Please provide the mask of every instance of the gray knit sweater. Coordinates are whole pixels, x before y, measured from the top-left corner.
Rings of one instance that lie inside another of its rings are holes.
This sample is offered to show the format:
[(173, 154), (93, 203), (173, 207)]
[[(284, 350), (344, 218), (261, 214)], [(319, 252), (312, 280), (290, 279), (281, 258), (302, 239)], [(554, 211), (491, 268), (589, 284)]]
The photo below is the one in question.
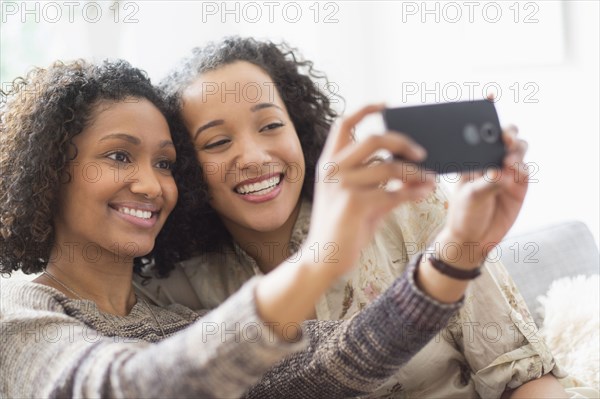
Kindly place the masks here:
[[(428, 298), (415, 285), (411, 268), (374, 303), (350, 321), (311, 321), (285, 329), (289, 336), (302, 336), (295, 342), (286, 342), (273, 335), (257, 314), (253, 292), (259, 277), (252, 280), (220, 307), (206, 314), (199, 314), (179, 305), (160, 309), (139, 300), (128, 316), (122, 317), (100, 313), (92, 301), (70, 299), (51, 287), (29, 282), (2, 281), (0, 300), (1, 341), (0, 346), (0, 398), (45, 397), (220, 397), (287, 398), (344, 397), (360, 395), (372, 391), (412, 356), (442, 328), (462, 303), (445, 305)], [(168, 337), (162, 340), (161, 328)]]

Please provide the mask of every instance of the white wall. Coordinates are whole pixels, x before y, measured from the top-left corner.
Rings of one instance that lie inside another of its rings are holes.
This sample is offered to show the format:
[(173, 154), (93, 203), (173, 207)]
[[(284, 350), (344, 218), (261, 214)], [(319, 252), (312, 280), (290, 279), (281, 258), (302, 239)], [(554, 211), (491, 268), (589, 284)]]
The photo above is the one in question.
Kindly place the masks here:
[[(277, 40), (284, 39), (298, 48), (334, 81), (346, 101), (346, 109), (353, 110), (368, 101), (385, 101), (391, 105), (450, 100), (457, 96), (453, 88), (461, 88), (462, 99), (483, 97), (482, 86), (498, 87), (503, 91), (497, 105), (503, 123), (515, 123), (531, 145), (527, 160), (537, 168), (523, 211), (514, 228), (518, 232), (570, 219), (584, 220), (599, 241), (599, 131), (599, 5), (598, 1), (400, 2), (351, 1), (347, 2), (213, 2), (167, 1), (78, 2), (71, 10), (62, 2), (31, 2), (26, 6), (30, 13), (25, 13), (22, 2), (2, 1), (2, 84), (33, 65), (45, 65), (55, 59), (122, 57), (147, 70), (154, 79), (160, 79), (172, 65), (192, 47), (228, 34), (250, 35)], [(422, 99), (422, 87), (431, 91)], [(418, 93), (409, 92), (417, 86)]]

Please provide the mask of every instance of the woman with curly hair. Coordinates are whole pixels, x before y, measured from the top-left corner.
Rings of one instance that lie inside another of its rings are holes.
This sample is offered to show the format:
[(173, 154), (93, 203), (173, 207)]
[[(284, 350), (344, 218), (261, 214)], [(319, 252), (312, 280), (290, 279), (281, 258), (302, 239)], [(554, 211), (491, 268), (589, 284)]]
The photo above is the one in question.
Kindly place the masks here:
[[(335, 214), (339, 205), (332, 199), (313, 197), (313, 182), (336, 186), (337, 163), (318, 166), (317, 161), (336, 115), (328, 95), (317, 84), (323, 76), (314, 71), (312, 62), (303, 60), (286, 45), (234, 37), (196, 49), (161, 82), (187, 133), (188, 146), (196, 151), (198, 167), (191, 165), (180, 191), (186, 196), (209, 199), (205, 202), (188, 202), (176, 210), (170, 224), (186, 234), (166, 234), (157, 244), (156, 273), (169, 279), (155, 279), (140, 288), (160, 304), (183, 303), (192, 307), (216, 307), (234, 293), (244, 282), (256, 275), (268, 274), (287, 257), (305, 256), (306, 249), (316, 258), (334, 256), (340, 248), (335, 241), (325, 241), (305, 246), (310, 224), (314, 227), (326, 212)], [(479, 174), (471, 181), (464, 179), (451, 203), (440, 186), (424, 199), (404, 202), (382, 221), (369, 244), (361, 251), (356, 268), (335, 283), (317, 303), (312, 316), (321, 320), (349, 319), (376, 299), (426, 247), (432, 256), (421, 257), (421, 267), (446, 279), (457, 279), (457, 274), (433, 269), (435, 263), (449, 270), (482, 266), (481, 275), (472, 285), (466, 305), (445, 329), (445, 339), (432, 341), (378, 391), (378, 395), (429, 397), (498, 397), (506, 395), (565, 393), (553, 375), (564, 377), (544, 343), (530, 335), (535, 324), (507, 272), (499, 262), (485, 261), (487, 253), (502, 239), (519, 210), (526, 188), (526, 178), (512, 179), (524, 174), (522, 163), (525, 145), (513, 129), (504, 133), (509, 152), (496, 183)], [(379, 163), (363, 171), (372, 177), (372, 184), (380, 184), (379, 171), (394, 164)], [(489, 325), (499, 328), (498, 336), (490, 335)], [(353, 224), (338, 227), (354, 232)], [(403, 179), (403, 188), (412, 184)], [(458, 272), (458, 277), (474, 278)], [(364, 142), (377, 142), (373, 136)]]
[[(416, 161), (424, 155), (417, 145), (402, 136), (388, 135), (377, 142), (359, 145), (350, 143), (351, 129), (366, 115), (380, 109), (370, 106), (351, 116), (331, 134), (320, 162), (342, 163), (336, 177), (345, 184), (317, 184), (314, 202), (333, 201), (338, 205), (335, 213), (314, 209), (318, 218), (307, 242), (337, 242), (341, 248), (333, 261), (301, 257), (283, 264), (267, 276), (254, 278), (214, 311), (193, 311), (183, 306), (155, 307), (133, 291), (132, 276), (154, 247), (156, 238), (178, 200), (177, 180), (195, 160), (169, 131), (165, 102), (143, 72), (122, 61), (94, 65), (81, 61), (66, 64), (58, 62), (46, 69), (34, 69), (24, 78), (17, 79), (0, 110), (0, 168), (3, 174), (0, 183), (0, 272), (42, 273), (32, 282), (2, 281), (0, 301), (2, 376), (0, 380), (0, 397), (288, 397), (349, 397), (372, 391), (427, 342), (462, 304), (464, 284), (445, 280), (413, 265), (371, 306), (350, 322), (301, 322), (308, 317), (318, 297), (358, 259), (359, 249), (369, 241), (379, 219), (403, 200), (419, 198), (433, 189), (431, 181), (415, 181), (399, 193), (388, 193), (377, 189), (371, 176), (364, 174), (364, 159), (376, 149), (389, 149)], [(400, 178), (398, 169), (380, 169), (377, 178)], [(182, 203), (193, 199), (181, 196)]]

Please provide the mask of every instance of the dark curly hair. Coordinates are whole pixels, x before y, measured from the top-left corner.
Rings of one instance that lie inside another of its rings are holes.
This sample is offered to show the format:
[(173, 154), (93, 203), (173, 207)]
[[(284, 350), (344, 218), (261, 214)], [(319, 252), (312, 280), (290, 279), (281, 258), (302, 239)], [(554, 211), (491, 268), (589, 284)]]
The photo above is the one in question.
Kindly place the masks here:
[[(151, 102), (167, 117), (169, 108), (161, 92), (153, 86), (145, 73), (122, 60), (108, 61), (95, 65), (81, 59), (70, 63), (56, 62), (46, 69), (34, 68), (26, 76), (15, 79), (7, 91), (2, 91), (2, 103), (0, 107), (0, 170), (2, 174), (0, 185), (0, 273), (7, 274), (19, 269), (28, 274), (42, 271), (46, 266), (54, 238), (53, 216), (57, 209), (57, 197), (61, 184), (69, 181), (67, 163), (76, 157), (77, 150), (72, 141), (91, 121), (95, 107), (102, 100), (118, 101), (128, 98), (144, 98)], [(139, 270), (140, 260), (136, 258), (136, 265)]]
[[(278, 44), (267, 41), (259, 41), (252, 38), (230, 37), (192, 50), (192, 54), (181, 62), (159, 85), (168, 97), (172, 114), (177, 119), (182, 107), (182, 93), (201, 74), (238, 61), (245, 61), (260, 67), (269, 75), (283, 100), (299, 138), (304, 154), (306, 170), (302, 191), (302, 196), (312, 201), (315, 182), (315, 168), (331, 126), (338, 113), (334, 110), (330, 97), (335, 94), (326, 92), (316, 84), (322, 81), (324, 89), (330, 84), (325, 75), (313, 69), (313, 62), (299, 58), (297, 50), (284, 43)], [(164, 233), (156, 243), (156, 264), (159, 275), (167, 275), (176, 262), (196, 254), (220, 250), (230, 244), (231, 238), (217, 214), (208, 203), (208, 188), (203, 179), (200, 165), (196, 161), (182, 176), (178, 184), (181, 196), (188, 199), (175, 209), (166, 227), (169, 231), (178, 231), (177, 235)], [(191, 139), (181, 120), (175, 120), (177, 127), (171, 134), (183, 146), (177, 149), (179, 155), (188, 148), (194, 148)], [(185, 230), (186, 238), (181, 240), (181, 230)]]

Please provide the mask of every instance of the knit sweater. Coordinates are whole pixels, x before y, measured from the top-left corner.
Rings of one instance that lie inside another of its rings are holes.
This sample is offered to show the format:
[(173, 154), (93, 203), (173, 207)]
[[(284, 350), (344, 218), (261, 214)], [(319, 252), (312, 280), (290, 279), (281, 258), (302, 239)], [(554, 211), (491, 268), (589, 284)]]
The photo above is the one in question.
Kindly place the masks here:
[(208, 313), (192, 311), (180, 305), (160, 308), (139, 300), (128, 315), (123, 317), (101, 313), (92, 301), (71, 299), (53, 288), (30, 282), (2, 281), (0, 294), (1, 364), (0, 397), (219, 397), (284, 398), (344, 397), (360, 395), (375, 389), (409, 359), (445, 325), (462, 303), (441, 304), (423, 294), (414, 283), (414, 269), (409, 269), (374, 303), (349, 321), (307, 321), (300, 326), (292, 325), (285, 329), (287, 338), (300, 337), (292, 342), (276, 337), (257, 314), (254, 289), (260, 277), (254, 278), (220, 307)]

